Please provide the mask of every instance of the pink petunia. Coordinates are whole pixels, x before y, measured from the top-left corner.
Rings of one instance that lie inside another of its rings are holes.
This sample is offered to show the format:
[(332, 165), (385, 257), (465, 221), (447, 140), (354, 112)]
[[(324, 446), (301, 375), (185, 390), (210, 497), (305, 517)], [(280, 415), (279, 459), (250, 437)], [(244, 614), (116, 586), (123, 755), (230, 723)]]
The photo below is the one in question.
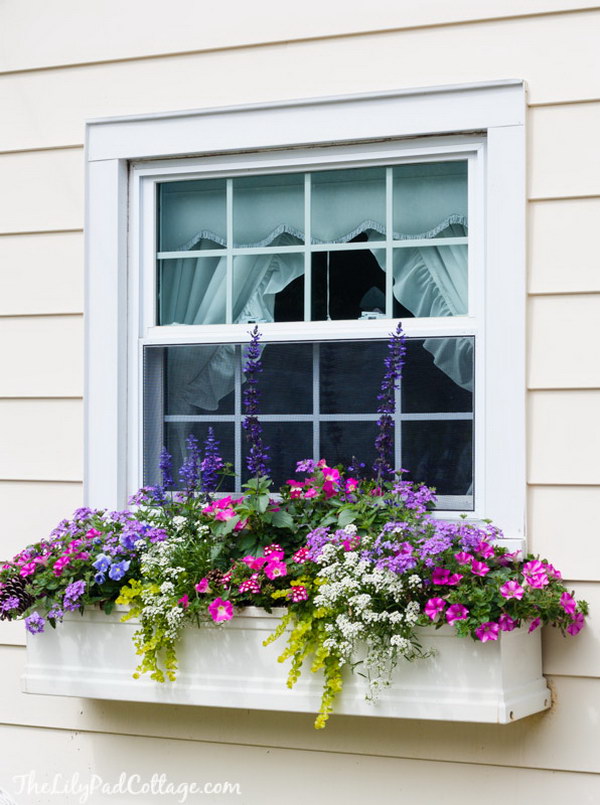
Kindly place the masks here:
[(509, 632), (515, 629), (517, 625), (517, 621), (515, 620), (506, 613), (502, 613), (498, 619), (498, 623), (501, 631)]
[(315, 498), (318, 494), (318, 490), (315, 488), (310, 488), (309, 490), (304, 493), (303, 497), (306, 499)]
[[(37, 565), (36, 560), (23, 564), (20, 570), (20, 576), (25, 577), (32, 574), (36, 572)], [(68, 562), (68, 558), (66, 563)]]
[(447, 622), (451, 625), (455, 623), (456, 621), (465, 619), (468, 615), (469, 611), (464, 605), (460, 604), (452, 604), (446, 612), (446, 618)]
[(537, 629), (540, 625), (541, 621), (539, 617), (535, 617), (531, 622), (528, 631), (528, 633), (530, 633)]
[(461, 552), (454, 555), (454, 557), (459, 564), (468, 564), (472, 562), (474, 558), (472, 554), (465, 552)]
[(209, 589), (209, 583), (208, 579), (204, 576), (195, 586), (195, 590), (199, 593), (206, 593)]
[(450, 574), (447, 579), (446, 584), (449, 586), (456, 586), (460, 581), (463, 577), (463, 574), (455, 573), (454, 574)]
[(352, 478), (348, 478), (346, 481), (345, 490), (349, 493), (356, 491), (357, 488), (359, 484), (359, 480)]
[(87, 531), (85, 536), (91, 539), (102, 535), (102, 532), (94, 528), (92, 528)]
[(214, 622), (218, 623), (232, 619), (233, 615), (233, 606), (230, 601), (223, 600), (222, 598), (215, 598), (208, 606), (209, 613)]
[(498, 639), (500, 628), (498, 624), (494, 622), (485, 622), (475, 629), (475, 635), (481, 642), (494, 641)]
[(484, 540), (482, 540), (477, 547), (477, 551), (484, 559), (490, 558), (494, 556), (494, 547)]
[(485, 576), (490, 570), (489, 566), (483, 562), (474, 560), (471, 564), (471, 572), (475, 575), (481, 577)]
[(585, 620), (584, 616), (581, 612), (577, 612), (574, 617), (572, 622), (568, 625), (566, 630), (570, 635), (575, 636), (584, 628), (585, 624)]
[(189, 607), (189, 596), (185, 593), (178, 601), (179, 605), (180, 603), (184, 609), (185, 609)]
[(446, 605), (446, 601), (442, 598), (436, 597), (437, 598), (432, 598), (427, 601), (424, 608), (425, 613), (431, 620), (435, 619), (437, 615), (443, 611)]
[(502, 596), (506, 599), (513, 599), (521, 600), (524, 594), (524, 590), (519, 583), (515, 580), (511, 579), (504, 584), (500, 588), (500, 592)]
[(447, 584), (450, 573), (448, 569), (443, 568), (439, 567), (435, 567), (432, 574), (432, 583), (438, 585), (442, 585)]
[(227, 508), (223, 509), (219, 509), (215, 514), (215, 520), (220, 521), (227, 521), (231, 519), (236, 516), (236, 511), (232, 508)]
[(565, 612), (569, 615), (573, 616), (575, 614), (576, 606), (576, 600), (568, 593), (566, 592), (561, 595), (560, 602), (561, 606)]
[(285, 563), (277, 560), (272, 560), (274, 561), (269, 561), (265, 567), (265, 573), (271, 580), (287, 575), (287, 568)]

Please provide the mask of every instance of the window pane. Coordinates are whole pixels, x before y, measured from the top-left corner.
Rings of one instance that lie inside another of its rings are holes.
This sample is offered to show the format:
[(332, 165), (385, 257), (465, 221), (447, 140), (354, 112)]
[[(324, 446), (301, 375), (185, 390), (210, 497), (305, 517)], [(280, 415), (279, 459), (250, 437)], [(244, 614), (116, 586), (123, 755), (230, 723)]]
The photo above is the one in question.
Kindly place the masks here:
[(369, 240), (385, 240), (386, 199), (385, 168), (365, 168), (359, 169), (316, 172), (312, 174), (312, 195), (311, 200), (312, 218), (311, 223), (313, 243), (334, 242), (346, 242), (363, 233), (367, 233)]
[(441, 412), (473, 412), (473, 360), (474, 340), (471, 336), (458, 338), (431, 338), (423, 340), (410, 340), (407, 344), (406, 364), (403, 371), (402, 394), (402, 410), (406, 413)]
[(349, 466), (356, 460), (365, 464), (367, 471), (371, 468), (376, 457), (374, 445), (377, 432), (377, 426), (375, 421), (359, 422), (333, 421), (321, 423), (320, 429), (321, 457), (326, 458), (329, 464), (333, 466), (339, 463)]
[(385, 285), (385, 253), (383, 249), (348, 250), (312, 253), (312, 320), (335, 320), (385, 317), (386, 308)]
[(433, 421), (425, 420), (402, 422), (402, 465), (409, 470), (408, 479), (416, 481), (422, 481), (436, 488), (438, 495), (472, 495), (473, 483), (473, 422), (468, 420), (450, 421)]
[(454, 235), (465, 234), (468, 210), (467, 199), (467, 161), (454, 161), (448, 162), (409, 164), (397, 166), (393, 169), (393, 215), (394, 237), (399, 238), (405, 236), (434, 237), (439, 227), (445, 228), (451, 223), (462, 226), (462, 230)]
[[(270, 467), (273, 484), (272, 491), (277, 491), (281, 485), (289, 479), (294, 478), (297, 461), (303, 458), (312, 456), (313, 448), (313, 429), (311, 423), (289, 421), (283, 422), (267, 422), (262, 422), (263, 432), (263, 443), (269, 447)], [(242, 481), (247, 482), (249, 475), (246, 465), (246, 457), (248, 453), (248, 442), (243, 434), (242, 439), (242, 453), (243, 457), (242, 476)]]
[(393, 293), (395, 301), (408, 310), (414, 317), (438, 317), (464, 315), (468, 312), (468, 271), (467, 244), (456, 245), (412, 247), (394, 249), (393, 264)]
[(279, 254), (271, 252), (268, 253), (234, 256), (233, 261), (233, 322), (304, 321), (304, 270), (305, 260), (303, 252)]
[[(260, 396), (259, 408), (261, 413), (271, 415), (312, 414), (313, 408), (313, 343), (284, 343), (282, 344), (268, 344), (264, 346), (261, 357), (262, 369), (259, 382)], [(245, 346), (241, 351), (245, 354)]]
[(184, 324), (189, 325), (212, 324), (221, 324), (226, 322), (226, 257), (187, 258), (160, 260), (158, 272), (158, 325)]
[(304, 242), (304, 174), (285, 174), (281, 175), (254, 176), (233, 179), (233, 239), (235, 247), (251, 247), (297, 245)]
[(320, 376), (320, 409), (323, 414), (344, 414), (373, 413), (377, 411), (379, 389), (383, 372), (383, 362), (388, 350), (385, 341), (365, 341), (363, 342), (325, 342), (320, 345)]
[(208, 248), (212, 249), (224, 247), (226, 242), (226, 183), (224, 179), (204, 180), (159, 183), (158, 190), (159, 251), (173, 251)]

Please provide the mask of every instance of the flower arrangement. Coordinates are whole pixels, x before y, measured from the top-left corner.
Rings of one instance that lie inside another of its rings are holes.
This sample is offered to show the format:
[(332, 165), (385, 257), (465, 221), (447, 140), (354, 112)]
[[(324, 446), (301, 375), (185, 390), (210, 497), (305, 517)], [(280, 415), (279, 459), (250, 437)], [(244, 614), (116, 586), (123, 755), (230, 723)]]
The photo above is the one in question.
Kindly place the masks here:
[(399, 661), (426, 658), (430, 652), (417, 640), (417, 626), (453, 625), (457, 635), (486, 643), (524, 624), (530, 632), (548, 623), (573, 636), (583, 628), (588, 606), (563, 585), (560, 573), (545, 559), (511, 553), (502, 545), (500, 531), (489, 522), (445, 521), (431, 516), (436, 497), (432, 488), (403, 479), (404, 469), (393, 471), (391, 429), (395, 392), (401, 373), (406, 345), (400, 324), (391, 336), (379, 401), (379, 431), (376, 443), (377, 458), (370, 477), (359, 477), (357, 472), (308, 458), (297, 463), (297, 477), (288, 481), (275, 497), (267, 474), (269, 461), (258, 416), (258, 376), (261, 370), (260, 332), (255, 327), (247, 353), (244, 427), (249, 443), (247, 465), (251, 476), (239, 497), (218, 496), (219, 479), (229, 471), (219, 455), (219, 446), (211, 429), (202, 448), (192, 434), (187, 439), (187, 455), (175, 484), (170, 454), (163, 450), (160, 460), (162, 485), (143, 488), (130, 499), (128, 510), (112, 512), (81, 507), (43, 540), (27, 547), (0, 568), (0, 619), (23, 618), (30, 634), (60, 623), (66, 612), (97, 605), (109, 614), (116, 604), (128, 606), (123, 618), (139, 620), (134, 639), (140, 662), (134, 676), (147, 673), (159, 683), (177, 678), (177, 643), (183, 629), (190, 624), (222, 623), (235, 617), (236, 608), (285, 606), (285, 613), (269, 642), (288, 636), (280, 659), (291, 663), (287, 685), (295, 684), (306, 661), (312, 671), (323, 670), (324, 690), (315, 726), (324, 727), (343, 684), (342, 669), (355, 666), (366, 679), (366, 697), (375, 698)]

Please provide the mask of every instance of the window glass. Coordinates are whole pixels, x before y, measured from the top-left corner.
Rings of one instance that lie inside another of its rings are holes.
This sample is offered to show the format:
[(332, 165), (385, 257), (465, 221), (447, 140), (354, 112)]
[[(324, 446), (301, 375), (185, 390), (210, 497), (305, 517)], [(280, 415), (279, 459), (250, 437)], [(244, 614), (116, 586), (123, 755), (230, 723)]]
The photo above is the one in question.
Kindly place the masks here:
[(158, 191), (158, 243), (159, 251), (173, 251), (208, 248), (212, 249), (225, 247), (226, 241), (226, 180), (203, 179), (160, 183)]

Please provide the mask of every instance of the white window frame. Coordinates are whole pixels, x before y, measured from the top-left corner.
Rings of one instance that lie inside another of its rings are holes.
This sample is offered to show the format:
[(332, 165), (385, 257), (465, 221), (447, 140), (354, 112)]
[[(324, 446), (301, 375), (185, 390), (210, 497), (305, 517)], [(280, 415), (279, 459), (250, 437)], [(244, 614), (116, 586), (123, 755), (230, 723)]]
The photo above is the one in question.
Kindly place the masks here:
[[(524, 85), (519, 80), (466, 86), (438, 88), (94, 121), (87, 123), (86, 268), (85, 496), (87, 504), (120, 507), (139, 483), (141, 439), (141, 351), (144, 345), (246, 340), (247, 325), (155, 326), (155, 186), (159, 180), (360, 166), (445, 158), (469, 158), (469, 315), (440, 319), (406, 319), (403, 326), (409, 337), (474, 334), (477, 339), (475, 411), (476, 507), (469, 517), (494, 519), (508, 538), (522, 540), (525, 527), (525, 196)], [(347, 322), (323, 322), (309, 325), (280, 323), (260, 325), (267, 340), (332, 339), (350, 335)], [(361, 337), (385, 337), (390, 329), (390, 319), (360, 322)]]

